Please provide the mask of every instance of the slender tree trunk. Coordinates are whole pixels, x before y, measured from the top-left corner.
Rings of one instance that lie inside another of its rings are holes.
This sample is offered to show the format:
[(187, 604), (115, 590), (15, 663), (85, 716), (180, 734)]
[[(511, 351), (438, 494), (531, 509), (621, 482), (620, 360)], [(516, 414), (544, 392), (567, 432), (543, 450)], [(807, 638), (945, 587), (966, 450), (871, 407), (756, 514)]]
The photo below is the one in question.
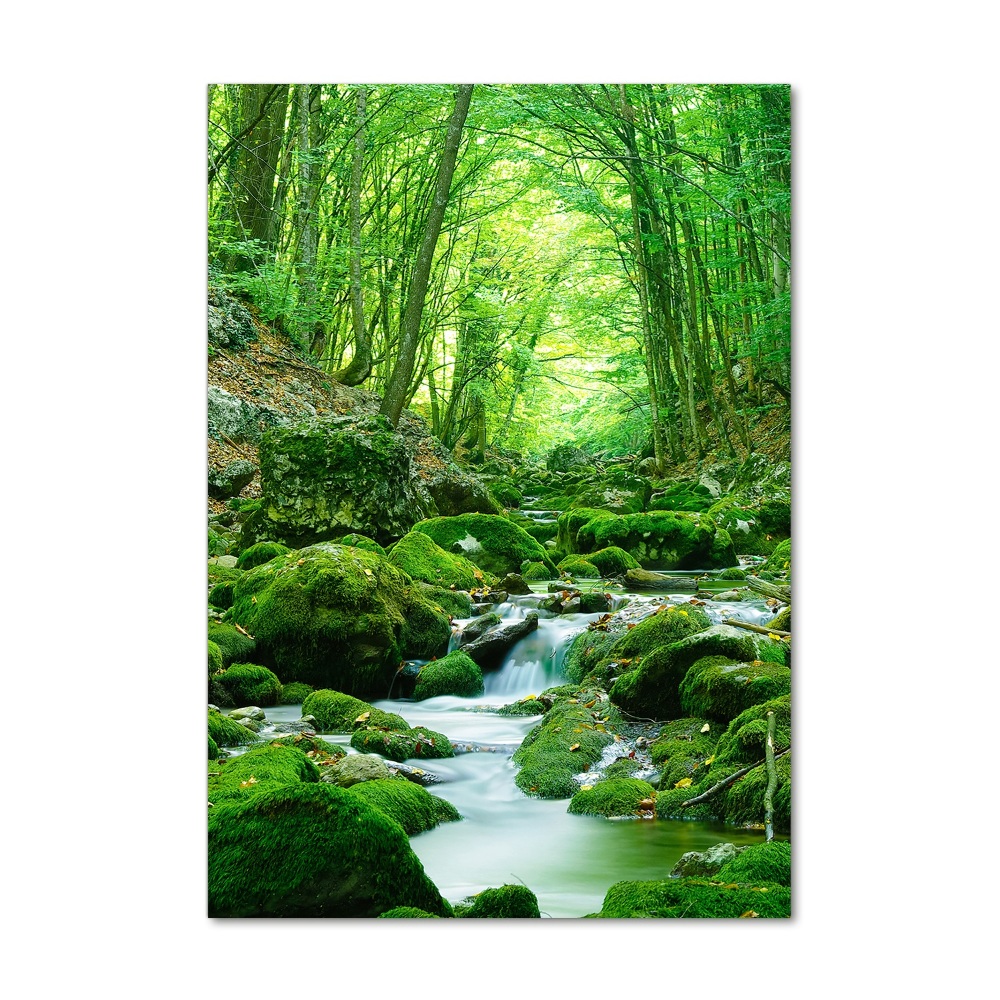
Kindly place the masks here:
[(470, 105), (473, 85), (458, 86), (454, 111), (449, 124), (438, 172), (434, 198), (408, 291), (401, 332), (399, 354), (387, 383), (380, 413), (387, 416), (393, 426), (397, 424), (404, 406), (418, 346), (422, 312), (435, 248), (447, 205), (462, 132)]
[(345, 385), (354, 386), (363, 382), (371, 375), (372, 363), (371, 345), (364, 317), (364, 302), (362, 278), (361, 217), (361, 190), (365, 148), (366, 86), (358, 87), (356, 102), (356, 125), (352, 163), (350, 198), (350, 238), (351, 246), (350, 279), (351, 309), (354, 339), (354, 352), (350, 365), (334, 374), (335, 380)]

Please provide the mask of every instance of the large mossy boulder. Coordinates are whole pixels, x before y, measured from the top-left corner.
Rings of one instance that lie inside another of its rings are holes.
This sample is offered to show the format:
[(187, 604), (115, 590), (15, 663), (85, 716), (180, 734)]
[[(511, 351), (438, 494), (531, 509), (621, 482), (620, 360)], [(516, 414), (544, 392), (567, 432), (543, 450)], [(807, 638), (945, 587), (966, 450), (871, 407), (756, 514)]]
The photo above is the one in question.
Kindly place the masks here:
[(656, 511), (650, 513), (609, 516), (605, 513), (586, 522), (576, 532), (575, 543), (579, 552), (587, 554), (612, 545), (625, 550), (646, 569), (704, 569), (731, 566), (738, 561), (729, 534), (723, 531), (704, 513)]
[(354, 730), (350, 745), (362, 753), (374, 753), (401, 763), (410, 759), (436, 759), (454, 757), (454, 750), (447, 736), (424, 727), (402, 728), (389, 728), (370, 724)]
[(260, 665), (249, 663), (233, 663), (215, 676), (215, 681), (227, 694), (234, 705), (241, 706), (272, 706), (278, 704), (281, 693), (282, 686), (277, 676), (269, 669)]
[(254, 651), (256, 645), (254, 639), (231, 624), (210, 620), (207, 627), (208, 641), (215, 644), (220, 651), (223, 667), (238, 661), (246, 662)]
[(427, 535), (445, 551), (460, 554), (484, 571), (499, 578), (519, 571), (524, 561), (541, 562), (549, 569), (553, 577), (558, 574), (544, 547), (530, 535), (511, 521), (502, 516), (479, 514), (467, 514), (453, 517), (438, 517), (421, 521), (415, 525), (413, 530)]
[(360, 726), (373, 725), (393, 729), (397, 728), (402, 729), (408, 728), (408, 724), (401, 716), (378, 709), (364, 701), (339, 691), (327, 689), (320, 689), (309, 694), (302, 703), (303, 716), (313, 715), (321, 732), (328, 733), (350, 733)]
[(373, 780), (352, 784), (350, 791), (366, 802), (375, 807), (400, 824), (407, 834), (411, 836), (433, 828), (442, 822), (459, 821), (461, 817), (456, 808), (449, 802), (434, 795), (403, 777), (399, 777)]
[(609, 546), (586, 555), (587, 561), (595, 565), (603, 577), (622, 576), (628, 569), (639, 569), (639, 563), (627, 552), (616, 546)]
[(422, 667), (418, 673), (412, 697), (417, 701), (441, 695), (451, 695), (469, 697), (481, 695), (485, 689), (481, 667), (466, 653), (458, 648), (441, 659), (429, 662)]
[(234, 747), (252, 744), (259, 741), (256, 735), (252, 730), (241, 725), (235, 720), (217, 711), (208, 710), (208, 736), (218, 747)]
[(476, 565), (462, 555), (446, 551), (437, 544), (428, 534), (418, 530), (408, 533), (393, 546), (388, 557), (389, 561), (414, 579), (445, 588), (454, 587), (465, 592), (484, 585), (494, 585), (497, 579), (491, 574), (486, 574)]
[(618, 882), (608, 890), (598, 917), (613, 918), (736, 918), (742, 917), (787, 918), (791, 915), (791, 893), (788, 887), (769, 882), (752, 885), (742, 885), (706, 879), (682, 878), (643, 882)]
[(409, 906), (442, 916), (451, 915), (451, 909), (425, 873), (401, 825), (354, 792), (325, 783), (301, 782), (255, 792), (246, 802), (210, 810), (208, 858), (209, 915), (215, 917), (372, 917), (399, 906)]
[(451, 467), (433, 477), (427, 484), (427, 489), (434, 501), (440, 516), (455, 516), (467, 513), (478, 513), (499, 515), (503, 513), (503, 505), (494, 498), (486, 483), (477, 477), (464, 472), (456, 467)]
[(633, 669), (618, 678), (610, 690), (612, 701), (623, 710), (637, 716), (670, 719), (689, 714), (682, 705), (680, 688), (690, 667), (698, 660), (708, 657), (725, 657), (731, 662), (750, 662), (764, 660), (783, 665), (786, 661), (786, 650), (783, 645), (756, 633), (726, 625), (715, 625), (678, 641), (658, 647), (640, 659)]
[(555, 447), (546, 455), (546, 468), (551, 472), (563, 472), (578, 471), (588, 469), (592, 466), (593, 460), (584, 451), (577, 447), (567, 443)]
[(220, 761), (208, 781), (208, 797), (213, 809), (219, 809), (229, 804), (245, 802), (262, 791), (300, 782), (315, 782), (319, 780), (319, 771), (316, 765), (301, 748), (277, 744), (267, 744), (249, 748), (245, 753)]
[(632, 778), (608, 778), (589, 788), (582, 788), (574, 794), (567, 811), (572, 814), (618, 817), (634, 816), (654, 808), (654, 790), (648, 782)]
[(247, 523), (245, 533), (259, 540), (276, 540), (296, 548), (358, 532), (385, 544), (406, 534), (415, 522), (432, 511), (411, 481), (411, 460), (405, 439), (383, 417), (367, 417), (357, 421), (349, 417), (316, 417), (292, 426), (273, 428), (262, 437), (259, 449), (261, 471), (262, 505)]
[(791, 848), (789, 842), (774, 840), (750, 846), (735, 853), (723, 865), (717, 874), (722, 881), (753, 885), (769, 882), (787, 886), (791, 886)]
[(791, 671), (783, 664), (764, 660), (736, 663), (725, 657), (712, 656), (696, 661), (689, 669), (679, 689), (682, 709), (689, 714), (706, 717), (727, 723), (749, 707), (790, 693)]
[(400, 663), (407, 658), (424, 659), (445, 654), (450, 636), (449, 618), (430, 604), (409, 577), (378, 554), (331, 543), (322, 543), (284, 555), (249, 571), (236, 583), (231, 618), (256, 638), (255, 660), (273, 668), (283, 682), (298, 681), (363, 697), (384, 697)]

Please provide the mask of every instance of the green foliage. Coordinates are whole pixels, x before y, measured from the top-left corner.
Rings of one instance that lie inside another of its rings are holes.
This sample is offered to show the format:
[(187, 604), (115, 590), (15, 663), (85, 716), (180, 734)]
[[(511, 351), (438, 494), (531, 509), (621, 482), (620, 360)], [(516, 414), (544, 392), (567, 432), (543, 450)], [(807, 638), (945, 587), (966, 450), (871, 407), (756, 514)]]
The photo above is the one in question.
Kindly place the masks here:
[(309, 685), (298, 682), (293, 682), (282, 686), (281, 692), (279, 697), (278, 704), (297, 704), (301, 703), (313, 692), (313, 688)]
[(750, 846), (741, 851), (723, 865), (718, 874), (719, 881), (755, 885), (769, 882), (787, 886), (791, 886), (791, 853), (790, 844), (786, 841), (774, 840)]

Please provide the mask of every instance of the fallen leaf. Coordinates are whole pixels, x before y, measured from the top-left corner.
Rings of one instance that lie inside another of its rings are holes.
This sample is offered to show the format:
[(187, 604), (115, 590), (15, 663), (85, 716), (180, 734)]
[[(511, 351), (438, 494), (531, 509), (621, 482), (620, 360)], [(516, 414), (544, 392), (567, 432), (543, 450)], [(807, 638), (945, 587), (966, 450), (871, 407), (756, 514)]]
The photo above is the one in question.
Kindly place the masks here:
[(581, 785), (580, 790), (583, 791), (587, 791), (592, 789), (594, 785), (588, 784), (584, 784), (586, 785)]
[(700, 732), (705, 733), (710, 731), (710, 725), (707, 721), (701, 729)]
[(759, 916), (757, 912), (752, 910), (747, 910), (739, 916), (742, 918), (755, 918)]
[(674, 786), (676, 788), (686, 788), (692, 785), (692, 779), (688, 776), (677, 781)]
[(579, 743), (575, 743), (569, 747), (570, 752), (571, 751), (575, 751), (581, 748)]
[(362, 723), (366, 721), (370, 718), (370, 711), (366, 711), (357, 717), (354, 721), (356, 723)]

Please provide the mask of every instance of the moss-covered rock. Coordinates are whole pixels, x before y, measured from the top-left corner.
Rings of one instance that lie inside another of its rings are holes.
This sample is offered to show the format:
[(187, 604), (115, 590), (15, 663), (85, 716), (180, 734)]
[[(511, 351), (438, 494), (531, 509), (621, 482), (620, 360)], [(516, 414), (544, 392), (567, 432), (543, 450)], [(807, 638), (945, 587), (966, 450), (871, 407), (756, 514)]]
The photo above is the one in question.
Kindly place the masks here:
[(246, 663), (233, 663), (216, 677), (217, 681), (227, 693), (235, 705), (242, 706), (250, 705), (263, 706), (272, 706), (277, 704), (281, 693), (282, 686), (277, 676), (267, 668), (256, 664)]
[(539, 581), (552, 579), (556, 574), (551, 569), (542, 562), (534, 561), (529, 561), (522, 569), (520, 574), (525, 581)]
[(421, 595), (436, 609), (455, 618), (468, 618), (472, 616), (472, 610), (473, 601), (469, 593), (463, 591), (446, 589), (442, 587), (432, 586), (418, 581), (418, 589)]
[(402, 659), (427, 658), (446, 653), (451, 631), (447, 616), (435, 610), (408, 576), (376, 553), (323, 542), (253, 568), (237, 582), (231, 617), (257, 639), (256, 661), (273, 668), (283, 682), (299, 681), (362, 696), (384, 696)]
[(746, 571), (738, 567), (730, 567), (721, 571), (716, 578), (719, 580), (739, 580), (741, 581), (746, 579)]
[(215, 674), (223, 669), (223, 660), (221, 648), (214, 641), (208, 640), (208, 669), (209, 675)]
[[(568, 554), (579, 554), (585, 550), (578, 544), (578, 533), (586, 525), (598, 519), (608, 519), (616, 517), (611, 512), (594, 508), (583, 507), (581, 508), (565, 510), (557, 519), (557, 548), (561, 551)], [(598, 550), (606, 546), (596, 546)], [(596, 547), (591, 546), (590, 552)]]
[(557, 567), (561, 574), (576, 578), (587, 579), (596, 579), (602, 576), (601, 572), (595, 564), (577, 555), (572, 555), (564, 558)]
[(392, 729), (405, 729), (409, 726), (401, 716), (378, 709), (359, 699), (341, 692), (328, 689), (321, 689), (313, 692), (307, 696), (302, 705), (303, 716), (310, 715), (314, 716), (321, 731), (328, 733), (351, 733), (355, 728), (369, 724)]
[(690, 784), (697, 784), (707, 773), (707, 763), (713, 756), (722, 729), (703, 718), (681, 718), (665, 725), (656, 740), (650, 744), (649, 751), (652, 762), (662, 769), (659, 785), (662, 790), (668, 790), (687, 779)]
[(660, 606), (658, 610), (629, 629), (611, 646), (610, 655), (618, 657), (631, 657), (647, 655), (659, 647), (668, 645), (709, 629), (712, 624), (711, 619), (697, 607), (669, 604)]
[(751, 707), (730, 722), (726, 730), (720, 738), (716, 750), (715, 768), (720, 771), (727, 768), (729, 773), (764, 758), (768, 712), (775, 712), (775, 745), (780, 749), (788, 746), (791, 738), (791, 700), (789, 694)]
[(212, 761), (216, 760), (220, 755), (220, 750), (217, 744), (210, 734), (208, 736), (208, 759)]
[(513, 522), (502, 516), (479, 514), (466, 514), (461, 516), (432, 518), (415, 524), (413, 529), (427, 535), (446, 552), (459, 553), (483, 570), (500, 578), (511, 572), (518, 572), (525, 560), (541, 562), (549, 568), (553, 576), (558, 575), (543, 546)]
[(751, 706), (790, 693), (791, 671), (782, 664), (760, 660), (735, 664), (726, 657), (713, 656), (701, 659), (692, 664), (680, 685), (681, 706), (687, 714), (702, 716), (727, 723)]
[(752, 845), (737, 853), (721, 867), (718, 873), (719, 880), (724, 882), (755, 885), (771, 883), (787, 886), (791, 886), (791, 850), (789, 842), (772, 840), (768, 842)]
[(214, 811), (209, 827), (208, 876), (210, 916), (371, 917), (400, 906), (409, 906), (440, 915), (450, 915), (451, 909), (424, 872), (401, 826), (355, 793), (326, 784), (301, 782), (260, 792), (241, 805)]
[(507, 480), (495, 480), (488, 484), (487, 488), (491, 497), (503, 508), (519, 508), (524, 498), (522, 491), (513, 483)]
[(446, 551), (436, 544), (430, 536), (420, 531), (411, 531), (394, 545), (388, 557), (389, 561), (414, 579), (444, 588), (453, 587), (467, 591), (483, 585), (494, 585), (497, 581), (496, 577), (483, 571), (464, 556)]
[(208, 711), (208, 736), (220, 747), (231, 747), (247, 745), (258, 742), (258, 738), (254, 732), (228, 717), (216, 711)]
[(440, 695), (453, 695), (470, 697), (482, 694), (484, 689), (483, 677), (481, 667), (465, 653), (460, 650), (455, 650), (441, 659), (427, 663), (420, 670), (413, 693), (414, 699), (419, 701)]
[(359, 548), (366, 551), (374, 552), (383, 556), (387, 555), (386, 549), (373, 539), (365, 535), (357, 533), (349, 533), (337, 539), (337, 544)]
[(216, 584), (210, 591), (208, 597), (208, 604), (212, 607), (222, 610), (225, 610), (231, 607), (233, 599), (233, 581), (226, 581)]
[(209, 620), (208, 625), (208, 640), (216, 645), (221, 654), (223, 667), (235, 662), (245, 662), (254, 651), (256, 641), (230, 624)]
[(782, 645), (756, 633), (725, 625), (716, 625), (669, 645), (661, 646), (639, 660), (635, 669), (617, 679), (610, 691), (613, 702), (626, 711), (636, 715), (666, 719), (674, 718), (689, 714), (681, 705), (680, 686), (692, 664), (703, 657), (718, 656), (737, 661), (767, 660), (781, 664), (785, 662), (785, 650)]
[(310, 685), (299, 682), (293, 682), (282, 686), (278, 704), (284, 705), (302, 703), (314, 691)]
[(315, 782), (319, 780), (319, 769), (306, 755), (304, 751), (296, 747), (277, 744), (268, 744), (249, 748), (245, 753), (221, 761), (218, 766), (218, 774), (208, 777), (208, 796), (214, 808), (220, 808), (223, 804), (244, 801), (268, 788), (275, 788), (298, 782)]
[(630, 569), (639, 568), (639, 563), (627, 552), (616, 546), (608, 546), (587, 555), (587, 561), (597, 567), (601, 576), (606, 577), (620, 576)]
[(607, 891), (599, 916), (608, 918), (737, 918), (750, 915), (768, 918), (786, 918), (790, 916), (791, 894), (787, 887), (771, 883), (754, 886), (742, 886), (709, 879), (684, 878), (642, 882), (618, 882)]
[(673, 483), (649, 500), (648, 510), (705, 512), (714, 504), (715, 499), (707, 487), (697, 480), (681, 480)]
[(288, 546), (275, 542), (261, 542), (251, 546), (243, 551), (238, 558), (237, 565), (241, 570), (248, 570), (265, 563), (278, 556), (286, 554), (291, 551)]
[(574, 814), (620, 817), (638, 815), (643, 809), (648, 810), (653, 807), (655, 791), (648, 782), (632, 778), (608, 778), (587, 789), (581, 789), (574, 794), (567, 811)]
[(786, 539), (777, 545), (767, 560), (762, 568), (776, 574), (780, 574), (789, 573), (791, 566), (791, 539)]
[(393, 760), (401, 762), (411, 759), (435, 759), (453, 757), (454, 751), (448, 738), (442, 734), (423, 727), (390, 729), (367, 726), (354, 730), (351, 739), (351, 746), (363, 753), (376, 753)]
[(791, 632), (791, 605), (787, 605), (781, 609), (775, 617), (766, 623), (768, 627), (773, 629), (787, 632)]
[[(739, 826), (762, 825), (765, 819), (764, 797), (768, 780), (767, 769), (762, 765), (736, 781), (727, 789), (724, 801), (725, 806), (723, 818), (726, 823)], [(790, 832), (791, 820), (791, 753), (789, 753), (775, 759), (777, 785), (772, 798), (773, 812), (772, 820), (775, 832), (786, 834)]]
[(396, 777), (355, 783), (350, 786), (350, 791), (378, 809), (400, 824), (409, 836), (434, 828), (441, 822), (459, 821), (461, 817), (456, 808), (449, 802), (429, 793), (423, 788), (402, 777)]
[(579, 551), (589, 553), (612, 545), (627, 550), (644, 568), (661, 569), (693, 569), (731, 566), (738, 561), (728, 534), (723, 536), (709, 516), (700, 513), (656, 511), (651, 513), (592, 518), (577, 531), (576, 542)]
[(511, 760), (521, 768), (514, 781), (523, 792), (543, 798), (569, 798), (580, 789), (573, 776), (586, 770), (601, 757), (602, 749), (614, 740), (604, 723), (600, 723), (602, 729), (596, 729), (598, 713), (609, 709), (607, 701), (598, 694), (588, 697), (589, 692), (581, 691), (578, 697), (564, 697), (555, 702), (539, 724), (527, 734)]
[(456, 916), (471, 918), (539, 918), (540, 914), (537, 898), (533, 892), (524, 885), (508, 884), (497, 888), (488, 888), (474, 896), (470, 906), (456, 909)]
[(365, 534), (383, 545), (405, 534), (429, 510), (428, 501), (415, 491), (410, 474), (410, 454), (404, 438), (382, 417), (316, 417), (292, 426), (272, 428), (263, 435), (259, 448), (262, 496), (261, 509), (244, 524), (244, 534), (253, 534), (256, 540), (277, 540), (296, 548), (354, 533)]
[(395, 907), (392, 909), (378, 914), (378, 918), (439, 918), (439, 914), (430, 913), (415, 907)]

